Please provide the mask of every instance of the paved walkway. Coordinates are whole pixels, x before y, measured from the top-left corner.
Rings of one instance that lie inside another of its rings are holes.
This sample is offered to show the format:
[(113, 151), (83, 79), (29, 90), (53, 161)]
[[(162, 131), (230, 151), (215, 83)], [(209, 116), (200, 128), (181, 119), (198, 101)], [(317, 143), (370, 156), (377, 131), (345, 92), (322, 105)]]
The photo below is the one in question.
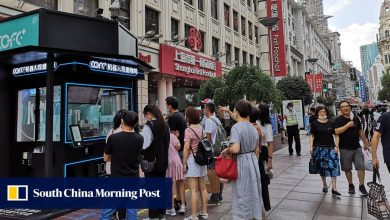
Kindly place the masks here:
[[(302, 143), (302, 156), (289, 156), (288, 151), (286, 147), (275, 152), (273, 158), (275, 179), (271, 180), (270, 191), (272, 210), (267, 213), (267, 219), (274, 220), (323, 220), (327, 219), (342, 220), (376, 219), (367, 213), (366, 199), (357, 191), (355, 195), (347, 194), (348, 186), (344, 173), (337, 179), (337, 187), (342, 196), (331, 196), (331, 190), (330, 179), (328, 179), (330, 188), (328, 193), (322, 193), (322, 181), (318, 175), (312, 175), (308, 174), (308, 162), (310, 157), (308, 153), (308, 137), (305, 135), (301, 135)], [(209, 207), (208, 211), (210, 220), (228, 220), (232, 219), (231, 212), (231, 188), (228, 184), (223, 192), (224, 201), (219, 207)], [(82, 210), (56, 219), (89, 219), (87, 220), (97, 219), (98, 211), (94, 210)], [(386, 189), (390, 194), (390, 176), (383, 163), (381, 169), (382, 181), (386, 187)], [(145, 218), (148, 212), (142, 209), (139, 213), (139, 219)], [(366, 182), (372, 181), (372, 172), (366, 172)], [(353, 181), (357, 189), (358, 183), (356, 172), (353, 173)], [(183, 219), (183, 216), (177, 216), (173, 218), (169, 217), (166, 219)], [(189, 216), (191, 212), (188, 210), (185, 216)], [(380, 161), (384, 161), (380, 152)], [(187, 204), (189, 200), (189, 193), (187, 193)]]

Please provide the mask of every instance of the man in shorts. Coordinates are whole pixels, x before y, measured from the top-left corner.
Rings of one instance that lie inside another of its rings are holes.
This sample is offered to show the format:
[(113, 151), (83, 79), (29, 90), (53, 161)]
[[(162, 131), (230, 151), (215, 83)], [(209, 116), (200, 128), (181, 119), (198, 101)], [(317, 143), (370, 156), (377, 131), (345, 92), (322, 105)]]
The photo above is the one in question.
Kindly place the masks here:
[(352, 181), (352, 162), (357, 171), (359, 180), (359, 191), (364, 195), (368, 194), (366, 190), (364, 185), (365, 171), (364, 158), (363, 154), (362, 149), (359, 142), (359, 138), (363, 140), (364, 144), (364, 149), (367, 150), (369, 145), (369, 143), (363, 131), (359, 118), (354, 116), (351, 112), (351, 107), (350, 103), (346, 101), (339, 102), (339, 108), (341, 112), (340, 116), (336, 118), (335, 124), (336, 142), (336, 146), (339, 145), (340, 152), (340, 156), (341, 170), (345, 172), (349, 184), (349, 188), (348, 192), (351, 194), (355, 194), (355, 188)]

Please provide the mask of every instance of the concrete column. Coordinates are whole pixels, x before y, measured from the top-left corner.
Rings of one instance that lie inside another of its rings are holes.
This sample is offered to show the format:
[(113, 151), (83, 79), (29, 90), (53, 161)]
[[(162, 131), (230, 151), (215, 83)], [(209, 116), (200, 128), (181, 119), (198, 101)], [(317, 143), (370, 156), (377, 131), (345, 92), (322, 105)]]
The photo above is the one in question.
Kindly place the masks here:
[(162, 114), (166, 114), (166, 108), (164, 108), (165, 104), (165, 100), (167, 96), (167, 81), (163, 78), (159, 80), (158, 79), (157, 86), (158, 104), (162, 113)]
[(169, 96), (173, 96), (173, 84), (172, 80), (168, 79), (167, 81), (166, 79), (166, 93), (167, 97)]

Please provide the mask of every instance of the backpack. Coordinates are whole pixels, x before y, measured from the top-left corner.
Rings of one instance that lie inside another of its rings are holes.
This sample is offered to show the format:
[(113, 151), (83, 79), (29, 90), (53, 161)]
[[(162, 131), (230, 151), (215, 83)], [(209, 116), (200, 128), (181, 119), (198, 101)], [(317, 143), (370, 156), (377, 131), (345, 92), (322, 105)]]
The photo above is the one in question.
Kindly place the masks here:
[(226, 145), (227, 139), (227, 133), (226, 131), (223, 127), (221, 123), (217, 123), (219, 122), (212, 117), (210, 119), (217, 125), (217, 129), (215, 143), (213, 146), (214, 155), (218, 156), (220, 155), (222, 150), (223, 150), (223, 145)]
[[(196, 154), (193, 151), (191, 145), (190, 148), (193, 154), (195, 162), (199, 165), (202, 166), (211, 164), (214, 160), (214, 155), (212, 146), (210, 142), (206, 139), (201, 139), (193, 129), (189, 127), (198, 138), (199, 140), (198, 146), (198, 150)], [(202, 138), (203, 136), (203, 129), (202, 131)]]

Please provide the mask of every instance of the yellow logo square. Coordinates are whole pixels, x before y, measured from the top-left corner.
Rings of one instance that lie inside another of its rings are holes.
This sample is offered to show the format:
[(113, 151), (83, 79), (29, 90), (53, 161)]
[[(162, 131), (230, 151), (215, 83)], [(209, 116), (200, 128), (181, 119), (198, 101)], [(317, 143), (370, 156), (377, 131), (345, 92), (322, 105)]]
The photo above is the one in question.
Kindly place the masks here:
[(28, 201), (28, 186), (26, 185), (8, 185), (7, 188), (7, 201)]

